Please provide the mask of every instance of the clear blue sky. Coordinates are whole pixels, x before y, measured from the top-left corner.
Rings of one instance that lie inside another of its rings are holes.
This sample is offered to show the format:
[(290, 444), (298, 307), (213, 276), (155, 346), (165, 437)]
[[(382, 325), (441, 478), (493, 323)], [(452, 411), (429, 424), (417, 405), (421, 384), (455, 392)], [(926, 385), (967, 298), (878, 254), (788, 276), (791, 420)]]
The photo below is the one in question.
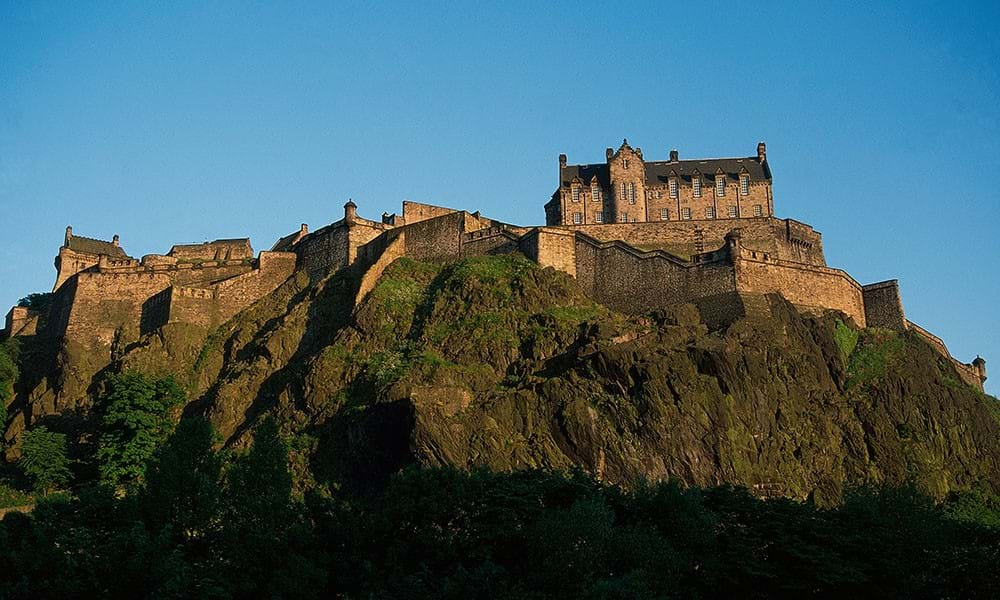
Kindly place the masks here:
[(1000, 392), (1000, 279), (997, 274), (1000, 197), (996, 166), (1000, 151), (1000, 3), (884, 4), (742, 3), (737, 7), (624, 2), (556, 5), (502, 3), (504, 8), (470, 8), (476, 3), (343, 6), (339, 3), (252, 3), (235, 2), (3, 3), (0, 11), (0, 303), (5, 309), (28, 292), (49, 290), (55, 278), (52, 263), (67, 223), (79, 234), (108, 239), (117, 232), (130, 255), (164, 252), (174, 243), (249, 235), (258, 251), (306, 221), (314, 229), (340, 218), (345, 200), (353, 196), (362, 215), (374, 218), (410, 199), (466, 208), (524, 225), (543, 222), (543, 205), (557, 184), (557, 154), (566, 152), (571, 162), (597, 162), (625, 136), (651, 159), (664, 159), (673, 146), (685, 157), (752, 155), (758, 140), (767, 140), (778, 214), (810, 223), (823, 233), (827, 260), (864, 283), (899, 278), (908, 317), (940, 335), (960, 360), (984, 355), (995, 373), (987, 389)]

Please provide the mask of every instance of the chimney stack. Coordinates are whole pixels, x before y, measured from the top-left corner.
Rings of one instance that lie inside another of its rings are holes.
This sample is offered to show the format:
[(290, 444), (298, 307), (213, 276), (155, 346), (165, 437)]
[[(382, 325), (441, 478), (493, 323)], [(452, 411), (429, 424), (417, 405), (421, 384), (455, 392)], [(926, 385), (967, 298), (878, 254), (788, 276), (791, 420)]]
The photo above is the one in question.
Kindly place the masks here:
[(677, 149), (671, 149), (669, 153), (670, 162), (678, 162), (679, 158), (679, 154)]
[(609, 147), (607, 148), (606, 149), (606, 160), (610, 162), (613, 157), (614, 153), (613, 149)]
[(119, 236), (118, 234), (114, 234), (112, 240), (112, 242), (115, 247), (119, 247)]
[(765, 142), (761, 141), (757, 144), (757, 157), (759, 162), (764, 162), (766, 159), (766, 147)]
[(300, 232), (303, 236), (304, 235), (308, 234), (308, 226), (305, 222), (300, 225)]
[(567, 155), (565, 154), (560, 154), (559, 157), (559, 162), (560, 168), (565, 168), (567, 164)]
[(68, 247), (73, 236), (72, 230), (72, 226), (67, 226), (65, 232), (64, 242), (64, 246)]

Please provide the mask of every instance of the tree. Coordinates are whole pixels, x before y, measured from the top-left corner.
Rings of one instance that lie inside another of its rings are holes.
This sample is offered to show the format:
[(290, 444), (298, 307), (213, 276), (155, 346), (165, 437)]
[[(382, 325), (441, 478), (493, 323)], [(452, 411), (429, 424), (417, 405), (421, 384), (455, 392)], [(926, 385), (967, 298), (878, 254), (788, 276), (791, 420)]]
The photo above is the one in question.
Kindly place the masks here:
[(324, 576), (306, 556), (307, 548), (314, 546), (298, 506), (292, 502), (292, 478), (288, 466), (288, 447), (272, 417), (266, 417), (256, 429), (253, 443), (248, 453), (237, 458), (227, 474), (226, 504), (223, 514), (223, 552), (229, 567), (228, 579), (236, 597), (313, 597)]
[(63, 485), (70, 479), (69, 461), (66, 451), (66, 436), (60, 433), (50, 432), (44, 426), (40, 426), (25, 433), (22, 442), (22, 456), (20, 460), (20, 464), (24, 472), (33, 482), (35, 490), (45, 494), (49, 492), (58, 486)]
[(16, 358), (17, 354), (17, 348), (15, 339), (9, 339), (0, 344), (0, 446), (3, 441), (3, 434), (6, 428), (8, 415), (7, 406), (13, 396), (13, 387), (18, 375), (18, 371)]
[(212, 425), (202, 417), (181, 420), (175, 431), (161, 448), (147, 473), (147, 484), (143, 494), (141, 504), (147, 523), (152, 531), (157, 532), (168, 526), (184, 541), (203, 537), (218, 516), (220, 488), (221, 459), (213, 448), (216, 436)]
[(102, 482), (115, 486), (141, 481), (148, 463), (161, 443), (165, 440), (171, 429), (170, 408), (183, 403), (184, 392), (172, 377), (152, 379), (134, 371), (111, 375), (105, 382), (105, 390), (98, 401), (102, 427), (98, 442), (97, 454)]

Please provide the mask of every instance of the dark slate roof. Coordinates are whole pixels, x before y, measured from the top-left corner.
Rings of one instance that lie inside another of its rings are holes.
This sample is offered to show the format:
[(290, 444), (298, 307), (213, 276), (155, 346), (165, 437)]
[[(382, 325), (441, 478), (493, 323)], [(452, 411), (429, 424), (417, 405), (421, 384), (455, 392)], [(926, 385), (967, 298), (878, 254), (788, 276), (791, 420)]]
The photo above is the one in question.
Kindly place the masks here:
[(299, 239), (303, 234), (301, 230), (299, 230), (286, 236), (282, 237), (272, 246), (271, 251), (284, 251), (292, 247)]
[(73, 235), (69, 240), (68, 248), (74, 251), (84, 253), (96, 255), (105, 255), (119, 257), (127, 257), (125, 251), (111, 242), (81, 236)]
[[(647, 185), (665, 184), (672, 170), (684, 181), (689, 181), (696, 170), (711, 180), (720, 168), (732, 181), (737, 181), (741, 171), (745, 168), (752, 180), (771, 180), (771, 174), (767, 162), (758, 162), (757, 157), (747, 157), (743, 158), (726, 158), (695, 160), (683, 160), (675, 162), (663, 161), (644, 162)], [(561, 170), (562, 183), (565, 187), (570, 185), (574, 177), (579, 176), (585, 185), (589, 185), (592, 177), (596, 176), (601, 186), (607, 189), (610, 185), (609, 167), (606, 163), (581, 165), (568, 165)]]
[(231, 239), (219, 239), (208, 242), (185, 244), (175, 244), (172, 248), (192, 248), (213, 247), (220, 246), (224, 247), (235, 246), (250, 246), (250, 238), (233, 238)]

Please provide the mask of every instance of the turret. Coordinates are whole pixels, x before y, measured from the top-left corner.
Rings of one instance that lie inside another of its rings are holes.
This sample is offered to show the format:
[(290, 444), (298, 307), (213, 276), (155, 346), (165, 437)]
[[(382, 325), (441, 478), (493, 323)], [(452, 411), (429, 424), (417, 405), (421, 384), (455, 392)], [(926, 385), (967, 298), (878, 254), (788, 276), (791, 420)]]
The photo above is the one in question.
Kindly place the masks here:
[(971, 363), (974, 369), (981, 382), (985, 382), (987, 378), (986, 367), (986, 362), (981, 356), (977, 356), (975, 360)]
[(348, 199), (350, 200), (344, 205), (345, 213), (344, 219), (346, 223), (351, 224), (357, 222), (357, 214), (356, 212), (357, 206), (352, 199)]

